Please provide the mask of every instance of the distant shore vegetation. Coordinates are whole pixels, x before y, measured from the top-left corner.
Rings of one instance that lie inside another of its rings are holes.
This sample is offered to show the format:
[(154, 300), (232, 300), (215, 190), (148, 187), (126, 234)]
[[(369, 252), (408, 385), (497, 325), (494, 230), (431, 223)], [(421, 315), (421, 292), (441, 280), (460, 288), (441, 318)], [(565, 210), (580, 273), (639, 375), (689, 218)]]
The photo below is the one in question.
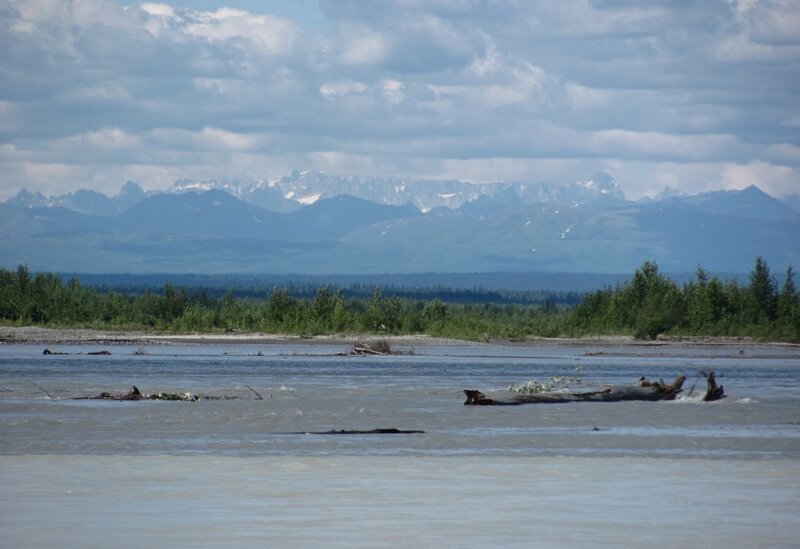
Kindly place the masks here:
[(533, 337), (576, 337), (598, 335), (629, 335), (646, 340), (661, 337), (750, 337), (765, 341), (800, 342), (800, 297), (795, 286), (793, 268), (788, 268), (779, 284), (762, 258), (757, 258), (746, 285), (733, 280), (722, 281), (699, 266), (693, 279), (681, 285), (659, 273), (656, 263), (646, 260), (628, 282), (567, 299), (520, 299), (520, 303), (505, 302), (456, 302), (433, 298), (418, 298), (385, 294), (379, 287), (356, 297), (329, 285), (321, 285), (312, 296), (297, 297), (286, 287), (274, 287), (259, 297), (235, 297), (230, 290), (220, 297), (204, 290), (166, 283), (160, 291), (125, 292), (101, 291), (74, 278), (65, 281), (55, 273), (31, 273), (23, 264), (13, 271), (0, 268), (0, 322), (9, 325), (31, 325), (64, 328), (88, 328), (118, 330), (151, 330), (172, 333), (262, 332), (291, 335), (362, 334), (422, 334), (471, 340), (522, 340)]

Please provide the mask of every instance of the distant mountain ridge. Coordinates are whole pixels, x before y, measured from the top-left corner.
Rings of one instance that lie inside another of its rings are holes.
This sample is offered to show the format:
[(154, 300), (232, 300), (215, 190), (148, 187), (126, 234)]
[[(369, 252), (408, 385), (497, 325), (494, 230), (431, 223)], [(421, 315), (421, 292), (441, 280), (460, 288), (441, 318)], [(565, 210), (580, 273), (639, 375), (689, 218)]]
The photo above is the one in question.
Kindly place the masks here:
[(117, 215), (147, 197), (147, 193), (136, 183), (128, 181), (122, 187), (118, 195), (110, 197), (95, 191), (83, 189), (57, 196), (46, 197), (40, 192), (31, 193), (25, 187), (15, 196), (9, 199), (4, 203), (21, 208), (42, 208), (63, 207), (83, 214), (112, 216)]
[[(4, 203), (22, 208), (63, 207), (83, 214), (112, 216), (117, 215), (148, 197), (160, 194), (181, 194), (192, 191), (221, 190), (253, 206), (279, 213), (290, 213), (312, 204), (321, 199), (350, 196), (381, 204), (400, 206), (412, 205), (423, 213), (439, 208), (459, 209), (468, 204), (473, 212), (503, 205), (547, 203), (575, 206), (601, 200), (625, 200), (623, 189), (607, 172), (598, 172), (592, 178), (563, 185), (553, 185), (545, 183), (514, 183), (510, 182), (476, 183), (454, 180), (431, 180), (390, 177), (369, 177), (330, 175), (323, 172), (296, 171), (276, 181), (258, 180), (250, 178), (196, 181), (188, 179), (177, 180), (169, 189), (145, 192), (139, 185), (131, 181), (126, 182), (116, 196), (111, 197), (95, 191), (82, 189), (71, 193), (48, 197), (37, 191), (33, 193), (24, 188), (15, 196), (8, 199)], [(690, 195), (666, 186), (663, 191), (654, 197), (645, 197), (639, 202), (648, 203), (670, 200), (689, 200), (695, 203), (702, 203), (710, 196), (713, 200), (737, 191), (717, 191)], [(790, 195), (778, 201), (796, 211), (800, 211), (800, 195)], [(785, 216), (786, 209), (773, 201), (771, 208)]]
[(42, 207), (65, 207), (84, 214), (101, 215), (117, 215), (147, 197), (159, 194), (181, 194), (191, 191), (221, 190), (247, 203), (264, 209), (281, 213), (290, 213), (321, 199), (350, 196), (381, 204), (399, 206), (410, 204), (423, 213), (443, 206), (454, 209), (483, 197), (505, 196), (526, 204), (541, 203), (584, 204), (600, 198), (624, 199), (622, 188), (609, 174), (601, 171), (588, 180), (558, 186), (545, 183), (475, 183), (453, 180), (427, 180), (390, 177), (370, 177), (330, 175), (321, 172), (295, 171), (277, 181), (246, 179), (197, 181), (186, 179), (176, 181), (173, 186), (166, 190), (145, 192), (136, 183), (127, 182), (116, 197), (109, 197), (94, 191), (81, 190), (58, 196), (45, 197), (41, 192), (31, 193), (25, 188), (5, 203), (23, 208)]
[(273, 187), (279, 188), (285, 197), (305, 203), (341, 195), (349, 195), (379, 203), (395, 205), (411, 204), (423, 212), (442, 207), (456, 209), (483, 196), (493, 197), (500, 194), (511, 193), (523, 203), (585, 203), (602, 196), (625, 199), (620, 185), (608, 174), (603, 171), (586, 181), (557, 186), (544, 183), (514, 183), (508, 182), (486, 183), (475, 183), (453, 180), (423, 180), (389, 177), (336, 176), (318, 172), (296, 171), (273, 183)]
[[(502, 183), (477, 185), (463, 182), (418, 182), (372, 178), (333, 178), (320, 174), (297, 172), (277, 182), (177, 182), (170, 192), (147, 193), (131, 182), (114, 198), (84, 190), (52, 198), (25, 191), (0, 206), (0, 265), (11, 268), (23, 262), (32, 269), (76, 272), (271, 273), (337, 274), (530, 271), (612, 273), (630, 273), (646, 259), (652, 259), (668, 272), (692, 272), (698, 264), (716, 272), (748, 272), (756, 255), (764, 257), (775, 270), (800, 263), (800, 213), (753, 186), (740, 191), (720, 191), (691, 196), (667, 193), (659, 200), (628, 202), (618, 184), (607, 173), (563, 187)], [(427, 191), (410, 200), (417, 185)], [(254, 205), (255, 198), (277, 209)]]

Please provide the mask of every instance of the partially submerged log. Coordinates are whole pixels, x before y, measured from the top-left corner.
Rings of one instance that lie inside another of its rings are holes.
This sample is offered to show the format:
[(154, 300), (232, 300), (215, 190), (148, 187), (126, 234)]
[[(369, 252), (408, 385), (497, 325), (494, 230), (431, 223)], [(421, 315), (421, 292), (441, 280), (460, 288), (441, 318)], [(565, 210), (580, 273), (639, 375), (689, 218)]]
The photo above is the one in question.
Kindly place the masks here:
[(73, 400), (102, 400), (125, 401), (157, 400), (162, 401), (184, 401), (195, 402), (201, 400), (233, 400), (239, 398), (234, 396), (207, 396), (189, 393), (164, 393), (164, 392), (148, 394), (142, 393), (134, 384), (128, 393), (117, 393), (103, 392), (95, 396), (89, 396), (79, 397)]
[(69, 353), (54, 351), (48, 348), (45, 348), (43, 352), (44, 355), (64, 355)]
[(371, 347), (365, 344), (356, 344), (350, 352), (350, 355), (356, 356), (377, 355), (386, 355), (391, 353), (388, 351), (383, 351), (371, 348)]
[(379, 429), (365, 430), (334, 430), (319, 432), (300, 432), (286, 433), (289, 434), (326, 435), (363, 435), (386, 434), (424, 434), (426, 431), (418, 430), (405, 430), (393, 428), (377, 428)]
[[(71, 353), (54, 351), (49, 348), (45, 348), (43, 352), (44, 355), (67, 355)], [(102, 350), (100, 351), (91, 351), (84, 353), (87, 355), (111, 355), (112, 353), (107, 350)], [(74, 353), (77, 354), (84, 354), (82, 353)]]
[[(609, 402), (632, 401), (651, 401), (674, 400), (679, 394), (686, 379), (685, 375), (680, 375), (670, 384), (660, 381), (650, 381), (644, 378), (640, 379), (637, 384), (628, 386), (609, 386), (593, 391), (568, 392), (563, 390), (541, 392), (529, 394), (517, 394), (508, 398), (490, 398), (480, 391), (475, 389), (468, 389), (464, 390), (466, 397), (465, 405), (488, 406), (577, 402)], [(719, 387), (720, 394), (717, 398), (721, 398), (723, 388)], [(714, 381), (712, 372), (709, 382)]]
[(78, 399), (99, 400), (135, 401), (142, 400), (146, 398), (134, 384), (129, 392), (124, 394), (104, 392), (92, 397), (82, 397)]

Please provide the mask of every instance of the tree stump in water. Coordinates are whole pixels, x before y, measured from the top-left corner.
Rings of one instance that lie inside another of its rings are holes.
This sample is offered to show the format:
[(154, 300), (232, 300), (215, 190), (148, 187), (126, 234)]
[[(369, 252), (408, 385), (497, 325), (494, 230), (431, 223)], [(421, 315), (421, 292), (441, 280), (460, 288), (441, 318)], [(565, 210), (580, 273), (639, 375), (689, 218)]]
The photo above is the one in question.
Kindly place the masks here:
[(707, 380), (707, 390), (704, 396), (703, 401), (715, 401), (724, 398), (724, 389), (722, 385), (718, 386), (716, 385), (715, 376), (713, 370), (707, 374), (704, 372), (702, 372)]

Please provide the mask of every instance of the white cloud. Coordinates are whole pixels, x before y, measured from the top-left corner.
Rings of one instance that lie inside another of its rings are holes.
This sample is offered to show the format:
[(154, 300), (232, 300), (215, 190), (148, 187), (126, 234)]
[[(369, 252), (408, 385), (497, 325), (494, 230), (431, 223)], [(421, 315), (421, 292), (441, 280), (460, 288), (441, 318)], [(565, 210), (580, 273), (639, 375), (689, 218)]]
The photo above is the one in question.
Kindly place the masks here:
[(141, 9), (148, 13), (150, 15), (157, 16), (170, 17), (174, 17), (174, 11), (173, 7), (166, 4), (159, 3), (145, 2), (140, 5)]
[(609, 102), (609, 97), (610, 93), (606, 90), (588, 87), (573, 83), (567, 83), (565, 89), (567, 100), (574, 110), (579, 111), (595, 109), (606, 106)]
[(348, 42), (340, 55), (339, 60), (344, 66), (366, 66), (375, 65), (381, 62), (384, 58), (387, 52), (387, 46), (382, 36), (376, 33), (366, 33), (355, 37)]
[(381, 83), (381, 92), (388, 102), (395, 105), (403, 102), (405, 96), (403, 83), (397, 80), (387, 79)]
[(169, 0), (126, 5), (112, 0), (21, 0), (3, 4), (0, 14), (0, 197), (26, 186), (35, 189), (117, 186), (129, 177), (151, 186), (182, 177), (210, 178), (243, 171), (259, 179), (302, 167), (329, 171), (470, 179), (569, 182), (607, 168), (633, 197), (670, 185), (687, 191), (738, 185), (751, 179), (776, 192), (796, 192), (800, 109), (794, 75), (800, 73), (800, 3), (784, 0), (670, 4), (643, 0), (620, 3), (498, 0), (486, 3), (461, 0), (372, 2), (322, 1), (318, 16), (325, 24), (243, 10), (236, 0), (215, 11), (192, 10)]
[(648, 158), (674, 158), (686, 161), (695, 161), (705, 158), (718, 158), (737, 146), (736, 140), (726, 135), (679, 135), (656, 132), (638, 132), (616, 129), (591, 132), (591, 149), (604, 156), (614, 156), (634, 159), (643, 157)]
[(352, 93), (364, 93), (368, 89), (366, 84), (350, 80), (340, 80), (342, 81), (324, 83), (320, 87), (319, 91), (324, 97), (329, 98), (346, 95)]
[(137, 147), (141, 145), (140, 140), (135, 136), (131, 135), (119, 128), (105, 128), (98, 130), (85, 133), (60, 140), (68, 149), (79, 151), (90, 149), (102, 152), (106, 152), (114, 150), (129, 150)]
[(738, 164), (728, 163), (722, 166), (719, 178), (715, 183), (716, 187), (722, 189), (741, 189), (754, 184), (766, 192), (777, 196), (800, 193), (800, 168), (777, 165), (761, 161), (755, 161), (745, 164)]
[(200, 37), (214, 41), (221, 41), (234, 40), (253, 45), (258, 47), (263, 55), (284, 55), (290, 53), (294, 47), (298, 32), (293, 23), (285, 19), (266, 15), (253, 15), (245, 11), (226, 8), (221, 8), (214, 12), (208, 12), (196, 15), (190, 23), (185, 26), (185, 32), (189, 35)]
[(468, 70), (476, 74), (477, 76), (482, 77), (495, 72), (501, 68), (501, 64), (496, 47), (491, 37), (487, 35), (482, 35), (486, 43), (486, 49), (483, 55), (475, 58), (469, 66)]

